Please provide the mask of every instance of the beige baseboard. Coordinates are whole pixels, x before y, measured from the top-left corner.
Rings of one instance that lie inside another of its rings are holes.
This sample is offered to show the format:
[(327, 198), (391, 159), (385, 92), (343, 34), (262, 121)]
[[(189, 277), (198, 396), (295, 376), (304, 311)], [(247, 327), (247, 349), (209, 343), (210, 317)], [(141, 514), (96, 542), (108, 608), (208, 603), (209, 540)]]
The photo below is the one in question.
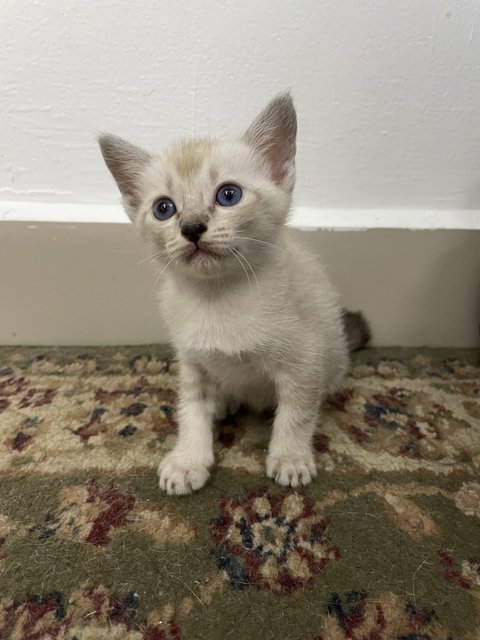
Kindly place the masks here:
[[(0, 221), (0, 344), (85, 345), (137, 344), (167, 341), (168, 337), (157, 313), (152, 289), (154, 281), (152, 266), (147, 263), (140, 263), (145, 254), (130, 225), (120, 224)], [(363, 309), (370, 321), (376, 345), (473, 347), (479, 345), (480, 299), (480, 231), (457, 230), (413, 231), (397, 229), (378, 229), (366, 231), (295, 231), (317, 250), (341, 294), (342, 303), (352, 309)]]

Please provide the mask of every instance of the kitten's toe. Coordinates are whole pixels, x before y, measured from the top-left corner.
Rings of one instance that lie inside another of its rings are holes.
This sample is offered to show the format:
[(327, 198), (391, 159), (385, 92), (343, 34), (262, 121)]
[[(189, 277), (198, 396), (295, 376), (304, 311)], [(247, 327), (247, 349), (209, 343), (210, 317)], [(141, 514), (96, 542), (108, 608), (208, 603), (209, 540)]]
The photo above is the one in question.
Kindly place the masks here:
[(317, 474), (316, 466), (311, 452), (302, 456), (295, 457), (270, 455), (267, 458), (267, 473), (268, 477), (272, 478), (281, 485), (286, 486), (296, 487), (308, 484)]
[(183, 461), (179, 460), (175, 454), (168, 454), (160, 464), (158, 469), (159, 479), (159, 485), (162, 490), (166, 491), (168, 495), (185, 495), (201, 488), (206, 482), (209, 476), (209, 472), (207, 466), (196, 464), (188, 464)]

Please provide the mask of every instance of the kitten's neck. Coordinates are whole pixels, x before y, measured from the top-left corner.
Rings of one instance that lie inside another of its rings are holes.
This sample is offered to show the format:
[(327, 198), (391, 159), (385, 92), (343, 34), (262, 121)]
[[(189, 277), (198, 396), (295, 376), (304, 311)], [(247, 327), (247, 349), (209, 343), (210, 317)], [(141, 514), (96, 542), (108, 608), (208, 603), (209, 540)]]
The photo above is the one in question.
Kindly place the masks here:
[(217, 299), (244, 287), (247, 282), (245, 273), (241, 273), (234, 272), (225, 276), (225, 274), (208, 278), (193, 276), (190, 274), (182, 272), (172, 271), (168, 275), (171, 282), (176, 289), (188, 295), (207, 300), (212, 300)]
[(248, 293), (258, 288), (259, 282), (274, 271), (282, 270), (282, 259), (285, 255), (283, 238), (280, 233), (275, 243), (270, 246), (261, 246), (256, 255), (248, 254), (248, 263), (245, 257), (230, 265), (229, 269), (222, 269), (208, 276), (190, 271), (173, 269), (168, 271), (168, 278), (177, 291), (208, 300), (218, 299), (226, 295), (235, 294)]

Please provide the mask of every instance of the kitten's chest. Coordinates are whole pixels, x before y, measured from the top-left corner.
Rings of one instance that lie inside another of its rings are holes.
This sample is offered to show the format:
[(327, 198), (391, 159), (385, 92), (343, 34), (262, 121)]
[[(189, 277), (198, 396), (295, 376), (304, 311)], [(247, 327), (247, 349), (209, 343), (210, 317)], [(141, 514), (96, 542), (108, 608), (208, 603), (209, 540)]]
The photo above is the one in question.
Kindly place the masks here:
[(180, 294), (169, 294), (167, 290), (164, 300), (166, 304), (161, 308), (169, 326), (173, 341), (177, 349), (232, 354), (255, 351), (267, 338), (265, 331), (264, 312), (258, 301), (238, 296), (223, 297), (219, 299), (201, 299)]

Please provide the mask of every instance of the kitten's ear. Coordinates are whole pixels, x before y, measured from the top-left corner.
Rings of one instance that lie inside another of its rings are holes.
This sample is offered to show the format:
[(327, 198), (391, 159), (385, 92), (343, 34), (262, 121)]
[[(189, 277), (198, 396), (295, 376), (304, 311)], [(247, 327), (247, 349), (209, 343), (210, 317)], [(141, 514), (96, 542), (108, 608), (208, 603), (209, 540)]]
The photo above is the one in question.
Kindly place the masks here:
[(103, 134), (99, 136), (98, 140), (104, 160), (116, 182), (122, 195), (129, 216), (132, 217), (134, 211), (140, 204), (141, 175), (152, 157), (149, 153), (117, 136), (107, 134)]
[(270, 167), (273, 180), (279, 185), (289, 191), (293, 190), (295, 178), (295, 162), (297, 125), (296, 114), (292, 98), (289, 92), (285, 92), (274, 98), (253, 122), (244, 134), (243, 139), (257, 150), (264, 158)]

